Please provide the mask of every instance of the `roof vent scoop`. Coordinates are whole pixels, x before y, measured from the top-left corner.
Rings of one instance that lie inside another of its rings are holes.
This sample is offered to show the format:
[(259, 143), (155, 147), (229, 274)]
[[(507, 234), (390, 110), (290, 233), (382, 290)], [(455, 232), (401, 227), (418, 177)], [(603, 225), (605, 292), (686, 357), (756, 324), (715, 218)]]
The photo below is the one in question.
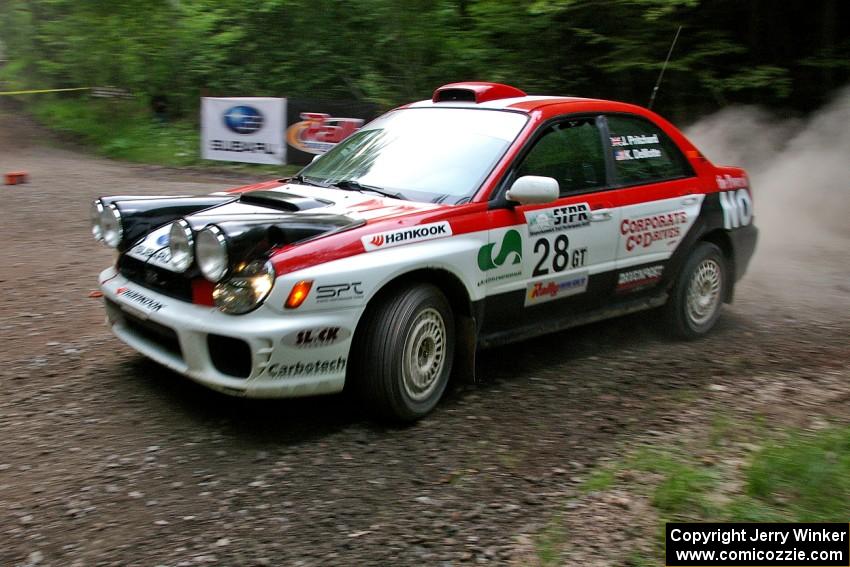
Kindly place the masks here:
[(497, 83), (479, 82), (464, 82), (448, 84), (435, 89), (432, 99), (434, 103), (445, 102), (462, 102), (481, 103), (501, 99), (527, 96), (525, 92), (511, 86)]

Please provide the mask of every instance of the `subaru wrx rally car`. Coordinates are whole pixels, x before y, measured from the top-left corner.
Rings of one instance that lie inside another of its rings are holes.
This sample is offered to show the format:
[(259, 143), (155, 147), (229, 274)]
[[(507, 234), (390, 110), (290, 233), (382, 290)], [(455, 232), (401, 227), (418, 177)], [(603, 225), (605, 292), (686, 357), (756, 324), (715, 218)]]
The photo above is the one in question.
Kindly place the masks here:
[(340, 392), (346, 384), (362, 394), (378, 413), (397, 419), (414, 421), (431, 411), (444, 392), (451, 373), (470, 375), (476, 350), (622, 314), (657, 308), (674, 332), (689, 339), (709, 332), (751, 259), (757, 237), (748, 177), (741, 168), (713, 166), (671, 123), (641, 107), (601, 100), (527, 95), (514, 87), (490, 83), (455, 83), (438, 88), (430, 99), (396, 109), (369, 123), (291, 178), (204, 196), (150, 197), (106, 196), (93, 202), (93, 235), (118, 251), (117, 263), (99, 275), (109, 322), (117, 337), (159, 363), (223, 393), (252, 397), (288, 397)]

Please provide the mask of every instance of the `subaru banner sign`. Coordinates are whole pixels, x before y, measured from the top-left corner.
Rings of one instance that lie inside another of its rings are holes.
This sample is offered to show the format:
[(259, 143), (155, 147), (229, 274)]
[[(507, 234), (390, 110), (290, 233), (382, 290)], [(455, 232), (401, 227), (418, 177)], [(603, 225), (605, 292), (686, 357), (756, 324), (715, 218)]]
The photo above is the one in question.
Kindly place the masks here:
[(284, 139), (286, 108), (286, 99), (249, 97), (233, 98), (216, 98), (204, 97), (202, 101), (201, 124), (202, 158), (213, 160), (269, 164), (282, 164), (286, 162), (286, 146)]

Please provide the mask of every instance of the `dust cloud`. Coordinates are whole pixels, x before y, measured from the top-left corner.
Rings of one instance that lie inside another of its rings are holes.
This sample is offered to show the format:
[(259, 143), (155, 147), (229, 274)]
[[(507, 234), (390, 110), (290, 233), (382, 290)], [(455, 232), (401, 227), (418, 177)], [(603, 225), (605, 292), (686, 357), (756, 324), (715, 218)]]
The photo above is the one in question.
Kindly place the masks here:
[(774, 295), (782, 300), (806, 301), (823, 308), (832, 309), (850, 304), (850, 221), (850, 86), (838, 92), (831, 102), (805, 119), (778, 117), (762, 109), (751, 107), (731, 107), (701, 120), (685, 130), (687, 135), (714, 164), (741, 166), (746, 169), (750, 177), (754, 198), (755, 222), (760, 231), (759, 240), (747, 280), (759, 294)]
[(717, 164), (745, 167), (750, 177), (754, 193), (756, 222), (761, 232), (761, 243), (767, 246), (790, 244), (797, 249), (798, 245), (833, 246), (838, 238), (844, 246), (850, 234), (850, 104), (850, 86), (838, 93), (832, 102), (806, 119), (779, 118), (762, 109), (751, 107), (731, 107), (701, 120), (686, 130), (686, 134), (711, 161)]

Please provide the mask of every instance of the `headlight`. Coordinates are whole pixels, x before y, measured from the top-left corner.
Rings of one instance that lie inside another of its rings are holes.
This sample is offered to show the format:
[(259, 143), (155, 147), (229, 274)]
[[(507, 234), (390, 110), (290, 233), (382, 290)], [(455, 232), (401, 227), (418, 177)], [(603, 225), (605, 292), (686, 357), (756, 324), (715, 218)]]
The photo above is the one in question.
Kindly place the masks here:
[(194, 259), (193, 242), (193, 233), (191, 228), (186, 220), (180, 219), (172, 224), (169, 233), (169, 246), (171, 258), (171, 263), (176, 271), (183, 272), (191, 265)]
[(103, 233), (101, 223), (101, 217), (103, 210), (103, 205), (100, 199), (93, 201), (90, 210), (91, 231), (94, 238), (99, 241), (103, 241)]
[(123, 234), (123, 228), (121, 219), (121, 215), (118, 209), (113, 203), (102, 208), (100, 216), (100, 224), (103, 241), (109, 246), (115, 248), (120, 244)]
[(198, 233), (196, 239), (196, 256), (199, 267), (203, 275), (209, 280), (213, 282), (218, 282), (224, 277), (228, 269), (228, 256), (226, 239), (221, 229), (214, 225), (210, 225)]
[(264, 262), (259, 260), (237, 268), (232, 276), (225, 281), (221, 281), (214, 287), (213, 298), (215, 305), (222, 311), (229, 314), (243, 314), (256, 308), (264, 301), (273, 287), (275, 275), (274, 270), (270, 262)]

